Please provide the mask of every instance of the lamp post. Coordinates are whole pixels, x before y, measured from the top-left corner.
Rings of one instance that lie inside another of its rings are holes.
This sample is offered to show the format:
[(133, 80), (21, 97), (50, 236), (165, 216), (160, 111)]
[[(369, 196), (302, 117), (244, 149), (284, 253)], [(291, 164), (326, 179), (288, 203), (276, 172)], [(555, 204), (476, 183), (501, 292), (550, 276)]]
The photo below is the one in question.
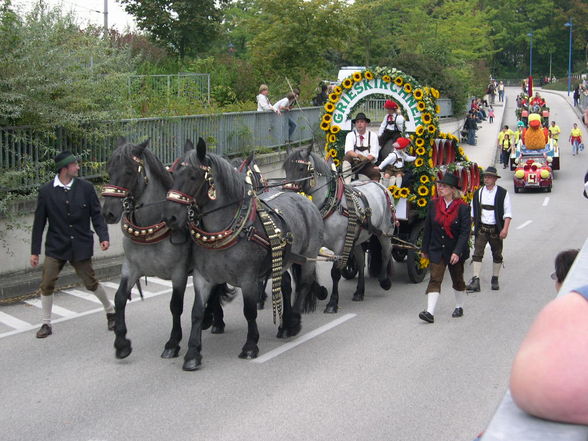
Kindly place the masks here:
[(533, 33), (528, 33), (527, 36), (530, 37), (530, 62), (529, 77), (532, 77), (532, 70), (533, 52)]
[(573, 24), (572, 17), (570, 17), (570, 20), (564, 24), (565, 27), (569, 27), (569, 53), (568, 74), (568, 96), (570, 96), (571, 85), (571, 81), (572, 59), (572, 34)]

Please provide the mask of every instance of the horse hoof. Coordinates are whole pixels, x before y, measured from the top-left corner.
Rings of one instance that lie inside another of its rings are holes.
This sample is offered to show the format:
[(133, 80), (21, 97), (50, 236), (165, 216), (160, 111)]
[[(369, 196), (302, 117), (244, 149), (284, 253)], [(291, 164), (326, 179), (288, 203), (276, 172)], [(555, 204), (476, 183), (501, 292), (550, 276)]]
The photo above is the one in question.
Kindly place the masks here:
[(334, 314), (338, 312), (338, 306), (336, 305), (327, 305), (324, 311), (325, 314)]
[(259, 350), (257, 347), (255, 349), (247, 350), (243, 349), (241, 353), (239, 354), (239, 358), (244, 359), (253, 359), (257, 358)]
[(180, 346), (177, 346), (173, 348), (165, 348), (161, 355), (161, 358), (166, 359), (177, 358), (179, 354), (180, 348)]
[(392, 283), (390, 279), (388, 278), (379, 282), (382, 289), (386, 290), (386, 291), (390, 289), (392, 285)]
[(132, 348), (129, 343), (129, 345), (121, 348), (116, 348), (116, 358), (119, 359), (123, 359), (127, 357), (131, 354), (132, 350)]
[(354, 293), (353, 298), (352, 296), (352, 301), (359, 302), (364, 300), (364, 295), (359, 293)]
[(328, 296), (328, 291), (326, 287), (322, 286), (321, 285), (316, 296), (320, 301), (325, 300)]
[(201, 365), (201, 361), (198, 359), (190, 359), (184, 361), (182, 368), (185, 371), (194, 371), (198, 369)]
[(292, 326), (287, 329), (287, 336), (289, 337), (293, 337), (297, 335), (298, 335), (302, 328), (301, 324), (297, 324), (297, 325)]
[(224, 325), (220, 326), (215, 325), (215, 326), (212, 327), (211, 332), (213, 334), (223, 334), (225, 326)]
[(206, 330), (211, 327), (213, 322), (213, 318), (212, 315), (205, 315), (202, 322), (202, 330)]
[(284, 328), (280, 326), (276, 335), (276, 337), (280, 339), (285, 338), (285, 330)]

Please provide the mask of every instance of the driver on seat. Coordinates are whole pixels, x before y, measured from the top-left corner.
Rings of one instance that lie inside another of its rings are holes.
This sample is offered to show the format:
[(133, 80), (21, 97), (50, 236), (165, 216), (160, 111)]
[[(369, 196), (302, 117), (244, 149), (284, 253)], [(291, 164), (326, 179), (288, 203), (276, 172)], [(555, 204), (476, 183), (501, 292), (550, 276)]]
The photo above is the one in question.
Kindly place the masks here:
[(366, 128), (371, 121), (364, 113), (360, 112), (351, 122), (356, 128), (347, 134), (345, 144), (345, 156), (343, 162), (342, 169), (346, 184), (351, 183), (351, 175), (357, 173), (365, 175), (371, 180), (378, 182), (380, 179), (380, 170), (375, 166), (375, 162), (378, 157), (380, 147), (379, 146), (378, 136)]

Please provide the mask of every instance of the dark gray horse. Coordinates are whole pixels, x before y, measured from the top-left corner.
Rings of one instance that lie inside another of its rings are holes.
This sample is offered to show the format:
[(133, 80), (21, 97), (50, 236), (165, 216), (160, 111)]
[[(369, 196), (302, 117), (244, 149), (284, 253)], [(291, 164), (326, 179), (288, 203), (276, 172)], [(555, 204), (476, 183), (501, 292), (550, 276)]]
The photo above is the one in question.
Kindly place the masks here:
[[(194, 282), (196, 294), (192, 314), (192, 328), (183, 369), (196, 370), (201, 363), (201, 329), (204, 306), (213, 285), (226, 282), (241, 288), (244, 301), (244, 314), (248, 323), (247, 338), (239, 358), (255, 358), (258, 354), (257, 302), (259, 281), (265, 279), (272, 272), (272, 253), (268, 246), (274, 239), (283, 247), (281, 273), (296, 263), (299, 269), (294, 272), (297, 294), (293, 307), (286, 288), (283, 293), (283, 315), (279, 332), (287, 336), (295, 336), (301, 329), (301, 313), (315, 277), (315, 259), (323, 239), (323, 226), (319, 211), (306, 197), (290, 192), (270, 192), (257, 195), (239, 172), (232, 167), (228, 161), (214, 154), (207, 153), (205, 141), (200, 139), (196, 150), (188, 151), (176, 172), (173, 188), (169, 193), (165, 221), (172, 229), (181, 229), (189, 222), (191, 233), (195, 241), (194, 258)], [(280, 312), (280, 289), (275, 289), (274, 312)], [(276, 235), (275, 239), (266, 234), (267, 223), (272, 223)]]
[[(349, 222), (349, 218), (342, 212), (341, 207), (347, 207), (348, 202), (343, 191), (343, 183), (327, 162), (318, 155), (312, 152), (312, 147), (307, 149), (295, 150), (289, 155), (284, 164), (286, 175), (286, 182), (292, 182), (291, 187), (312, 196), (312, 200), (320, 210), (324, 220), (325, 228), (324, 245), (338, 255), (342, 254)], [(386, 188), (378, 183), (371, 181), (365, 183), (355, 183), (352, 187), (362, 194), (365, 200), (361, 200), (361, 208), (365, 211), (367, 202), (370, 214), (358, 233), (352, 252), (359, 269), (358, 283), (353, 298), (354, 302), (363, 300), (365, 288), (364, 268), (365, 264), (365, 254), (361, 245), (369, 241), (372, 252), (370, 267), (370, 273), (378, 278), (381, 287), (387, 291), (391, 286), (391, 252), (392, 248), (390, 236), (395, 232), (395, 214), (391, 196)], [(326, 313), (336, 313), (338, 309), (338, 284), (341, 277), (341, 269), (339, 263), (335, 262), (332, 267), (331, 274), (333, 286), (330, 299), (325, 310)]]
[[(184, 294), (189, 272), (193, 265), (192, 254), (192, 245), (186, 229), (172, 232), (162, 220), (162, 212), (167, 192), (171, 188), (173, 181), (172, 176), (151, 151), (147, 147), (148, 141), (135, 145), (121, 139), (108, 164), (110, 180), (103, 190), (104, 201), (102, 212), (107, 222), (111, 224), (118, 223), (124, 215), (121, 225), (124, 234), (123, 245), (125, 256), (122, 267), (120, 284), (115, 296), (116, 316), (115, 339), (116, 357), (126, 358), (132, 352), (131, 343), (126, 337), (125, 307), (132, 288), (142, 276), (153, 276), (172, 281), (172, 294), (170, 302), (173, 323), (170, 337), (161, 356), (165, 358), (177, 357), (180, 349), (179, 343), (182, 337), (181, 320)], [(214, 323), (218, 334), (221, 324), (224, 328), (221, 316), (220, 323)], [(219, 299), (225, 292), (223, 285), (222, 293), (218, 293)]]

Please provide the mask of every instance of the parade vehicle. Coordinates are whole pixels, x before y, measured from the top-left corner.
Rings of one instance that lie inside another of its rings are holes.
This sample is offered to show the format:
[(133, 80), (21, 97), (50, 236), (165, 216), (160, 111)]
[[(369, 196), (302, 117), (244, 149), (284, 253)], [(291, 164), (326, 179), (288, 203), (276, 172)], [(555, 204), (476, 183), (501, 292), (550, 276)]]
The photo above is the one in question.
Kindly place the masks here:
[(520, 157), (515, 160), (516, 166), (513, 177), (514, 187), (515, 194), (524, 190), (539, 190), (547, 192), (551, 192), (553, 179), (553, 172), (550, 163), (549, 158), (545, 153), (541, 154), (525, 152), (520, 155)]
[(524, 128), (521, 136), (512, 151), (510, 157), (510, 169), (514, 171), (517, 167), (517, 161), (522, 155), (544, 157), (552, 170), (560, 170), (560, 153), (557, 141), (549, 136), (549, 132), (547, 128), (542, 125), (540, 114), (530, 114), (528, 118), (528, 127)]
[[(320, 122), (320, 127), (325, 133), (325, 157), (339, 167), (343, 161), (346, 135), (352, 130), (351, 120), (368, 99), (394, 100), (405, 121), (402, 136), (411, 140), (406, 153), (417, 158), (404, 166), (404, 177), (400, 186), (389, 186), (399, 225), (396, 236), (391, 239), (394, 245), (392, 256), (398, 262), (406, 262), (408, 277), (413, 283), (419, 283), (424, 279), (429, 262), (419, 252), (424, 232), (424, 221), (430, 200), (435, 196), (435, 182), (448, 172), (457, 176), (466, 201), (470, 202), (474, 192), (480, 186), (480, 168), (467, 158), (455, 135), (439, 131), (439, 107), (436, 102), (440, 95), (437, 89), (422, 85), (412, 76), (394, 68), (376, 67), (358, 69), (343, 79), (330, 95)], [(342, 276), (348, 278), (353, 277), (357, 271), (353, 259), (349, 259), (347, 267)]]

